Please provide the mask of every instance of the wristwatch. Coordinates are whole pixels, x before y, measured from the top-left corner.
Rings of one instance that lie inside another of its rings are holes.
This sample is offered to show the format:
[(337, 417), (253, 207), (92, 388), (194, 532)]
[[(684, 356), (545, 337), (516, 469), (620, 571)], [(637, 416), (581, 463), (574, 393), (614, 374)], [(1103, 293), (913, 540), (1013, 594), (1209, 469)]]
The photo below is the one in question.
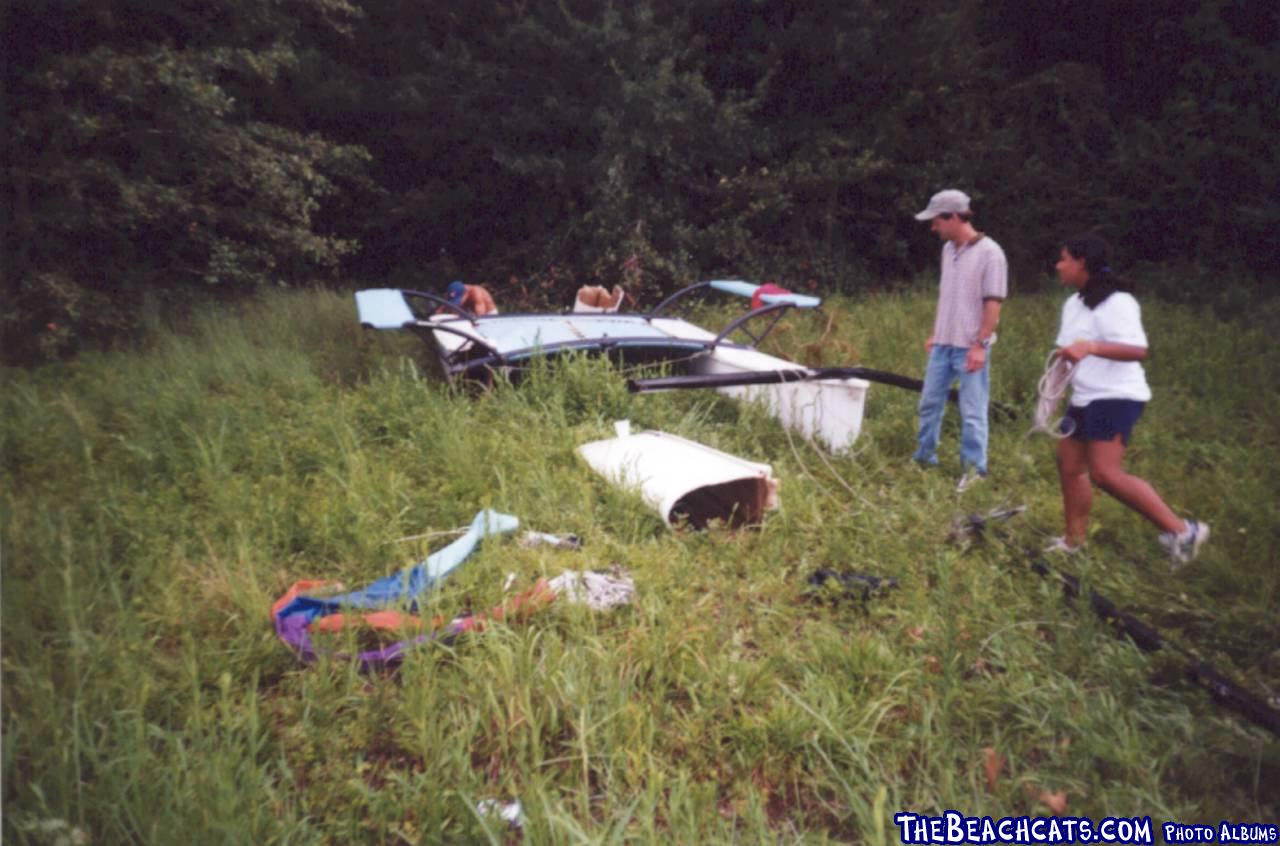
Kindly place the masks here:
[(977, 344), (988, 350), (993, 346), (996, 341), (997, 335), (994, 333), (985, 339), (978, 339)]

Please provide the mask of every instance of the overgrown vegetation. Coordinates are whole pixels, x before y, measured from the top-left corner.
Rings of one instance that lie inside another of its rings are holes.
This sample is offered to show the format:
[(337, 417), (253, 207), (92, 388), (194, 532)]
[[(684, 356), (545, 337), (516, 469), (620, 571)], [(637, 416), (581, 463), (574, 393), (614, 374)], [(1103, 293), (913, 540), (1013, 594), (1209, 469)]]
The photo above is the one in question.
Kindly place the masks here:
[(404, 3), (399, 0), (294, 0), (266, 5), (244, 0), (59, 2), (14, 0), (5, 21), (7, 152), (0, 193), (10, 211), (4, 236), (6, 310), (0, 317), (0, 349), (10, 362), (52, 357), (135, 330), (140, 303), (239, 297), (261, 286), (367, 283), (436, 289), (456, 277), (495, 286), (503, 303), (560, 303), (581, 282), (621, 283), (645, 295), (723, 273), (850, 293), (934, 265), (937, 243), (911, 216), (939, 188), (959, 185), (973, 195), (980, 225), (1002, 242), (1016, 271), (1041, 270), (1057, 239), (1097, 226), (1115, 242), (1125, 268), (1138, 261), (1181, 262), (1199, 271), (1181, 293), (1203, 302), (1216, 296), (1224, 269), (1245, 292), (1275, 274), (1278, 164), (1280, 7), (1268, 0), (1123, 3), (1106, 0), (937, 0), (829, 4), (748, 0), (600, 2), (593, 0)]
[[(1024, 552), (1057, 531), (1060, 509), (1049, 441), (1024, 437), (1028, 419), (993, 426), (992, 480), (957, 499), (952, 464), (928, 473), (911, 466), (914, 395), (873, 385), (862, 435), (850, 454), (830, 457), (791, 437), (761, 410), (702, 393), (629, 396), (617, 374), (591, 360), (537, 372), (522, 386), (471, 397), (424, 377), (417, 341), (360, 334), (349, 297), (301, 291), (208, 311), (184, 327), (151, 326), (138, 348), (5, 375), (2, 421), (4, 841), (42, 843), (77, 829), (92, 842), (512, 842), (519, 837), (474, 809), (485, 798), (523, 802), (525, 842), (896, 842), (892, 813), (957, 808), (972, 814), (1048, 813), (1065, 796), (1070, 814), (1201, 821), (1277, 819), (1277, 741), (1218, 708), (1165, 657), (1144, 655), (1027, 569)], [(1198, 310), (1148, 301), (1143, 312), (1154, 346), (1148, 372), (1156, 394), (1131, 451), (1132, 468), (1215, 528), (1204, 558), (1172, 578), (1150, 527), (1113, 501), (1099, 498), (1090, 553), (1066, 568), (1267, 695), (1279, 694), (1280, 484), (1266, 459), (1277, 450), (1280, 374), (1268, 346), (1274, 303), (1248, 321), (1224, 324)], [(566, 569), (626, 567), (638, 583), (636, 604), (604, 615), (565, 605), (456, 643), (416, 650), (397, 672), (364, 676), (337, 660), (302, 667), (271, 631), (268, 606), (296, 578), (333, 578), (356, 586), (413, 563), (448, 538), (406, 539), (463, 525), (484, 506), (518, 515), (526, 527), (583, 536), (583, 551), (526, 550), (504, 538), (488, 543), (428, 601), (427, 612), (447, 615), (497, 604), (508, 572), (522, 585)], [(783, 480), (782, 507), (755, 530), (669, 531), (640, 501), (595, 479), (573, 451), (623, 417), (771, 464)], [(788, 318), (772, 349), (794, 359), (918, 373), (932, 296), (909, 293), (834, 299), (820, 314)], [(993, 397), (1029, 410), (1061, 296), (1047, 291), (1010, 300), (995, 355)], [(812, 601), (805, 578), (820, 566), (896, 577), (902, 587), (865, 605)], [(945, 539), (953, 517), (1010, 503), (1031, 509), (986, 543), (959, 548)]]

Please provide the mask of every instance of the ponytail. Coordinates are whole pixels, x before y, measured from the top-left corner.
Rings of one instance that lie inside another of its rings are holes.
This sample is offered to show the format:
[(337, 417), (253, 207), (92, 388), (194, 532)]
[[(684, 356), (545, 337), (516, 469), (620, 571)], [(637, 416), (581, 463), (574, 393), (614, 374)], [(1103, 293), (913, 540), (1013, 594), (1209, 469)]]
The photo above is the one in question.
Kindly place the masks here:
[(1113, 272), (1111, 265), (1112, 251), (1110, 245), (1102, 238), (1095, 234), (1089, 233), (1067, 239), (1062, 246), (1073, 257), (1084, 261), (1086, 270), (1089, 274), (1089, 280), (1080, 292), (1083, 303), (1092, 310), (1102, 303), (1115, 291), (1132, 291), (1132, 285)]

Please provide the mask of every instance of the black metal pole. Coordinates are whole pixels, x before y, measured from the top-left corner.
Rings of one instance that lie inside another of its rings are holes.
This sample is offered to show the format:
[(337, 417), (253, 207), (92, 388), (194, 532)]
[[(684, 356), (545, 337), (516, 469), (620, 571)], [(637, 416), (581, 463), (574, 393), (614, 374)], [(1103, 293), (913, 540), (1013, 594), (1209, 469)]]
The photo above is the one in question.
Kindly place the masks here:
[[(1186, 649), (1163, 638), (1155, 628), (1116, 606), (1111, 600), (1096, 592), (1090, 591), (1088, 597), (1091, 606), (1099, 617), (1110, 622), (1131, 638), (1141, 650), (1153, 652), (1167, 647), (1185, 657), (1187, 677), (1207, 687), (1213, 699), (1280, 737), (1280, 712), (1256, 695), (1238, 685), (1221, 672)], [(1083, 594), (1079, 580), (1069, 574), (1058, 572), (1037, 556), (1033, 556), (1030, 565), (1033, 571), (1044, 577), (1055, 578), (1062, 583), (1064, 596), (1074, 598)]]
[[(661, 377), (627, 380), (630, 392), (638, 393), (679, 389), (697, 389), (772, 384), (829, 379), (843, 379), (856, 378), (920, 392), (924, 387), (921, 380), (884, 371), (855, 366), (850, 367), (802, 368), (784, 370)], [(958, 392), (952, 388), (949, 395), (952, 402), (958, 402)]]
[[(844, 379), (857, 378), (872, 382), (894, 386), (919, 393), (924, 389), (922, 380), (885, 371), (857, 366), (849, 367), (802, 368), (783, 370), (660, 377), (628, 380), (627, 385), (632, 394), (679, 389), (701, 389), (773, 384), (830, 379)], [(991, 408), (1000, 419), (1011, 420), (1020, 416), (1017, 408), (1003, 403), (991, 402)], [(948, 395), (949, 401), (959, 404), (959, 390), (950, 389)]]

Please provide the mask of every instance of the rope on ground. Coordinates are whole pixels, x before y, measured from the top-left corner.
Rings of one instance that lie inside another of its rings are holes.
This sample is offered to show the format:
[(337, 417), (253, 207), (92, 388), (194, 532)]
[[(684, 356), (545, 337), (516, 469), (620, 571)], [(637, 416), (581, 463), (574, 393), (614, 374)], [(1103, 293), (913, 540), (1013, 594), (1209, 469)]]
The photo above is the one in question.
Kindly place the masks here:
[(802, 474), (807, 477), (812, 481), (819, 492), (834, 499), (839, 499), (825, 489), (824, 485), (818, 480), (808, 468), (796, 447), (789, 429), (784, 423), (782, 428), (792, 454)]
[(402, 542), (426, 539), (443, 536), (459, 536), (464, 534), (469, 530), (469, 526), (456, 529), (433, 531), (394, 539), (382, 542), (385, 544), (398, 543)]
[[(802, 473), (812, 481), (818, 491), (843, 507), (849, 510), (845, 501), (820, 481), (809, 469), (796, 446), (789, 426), (784, 424), (782, 428), (792, 454)], [(812, 438), (807, 439), (810, 446), (819, 456), (829, 471), (835, 478), (848, 492), (859, 500), (865, 508), (872, 508), (871, 503), (845, 480), (835, 469), (829, 461), (821, 448)]]
[[(831, 463), (825, 451), (813, 439), (809, 439), (809, 444), (813, 450), (833, 477), (850, 493), (862, 501), (865, 506), (870, 507), (871, 503), (851, 486), (842, 476)], [(849, 457), (854, 458), (864, 450), (858, 450)]]

